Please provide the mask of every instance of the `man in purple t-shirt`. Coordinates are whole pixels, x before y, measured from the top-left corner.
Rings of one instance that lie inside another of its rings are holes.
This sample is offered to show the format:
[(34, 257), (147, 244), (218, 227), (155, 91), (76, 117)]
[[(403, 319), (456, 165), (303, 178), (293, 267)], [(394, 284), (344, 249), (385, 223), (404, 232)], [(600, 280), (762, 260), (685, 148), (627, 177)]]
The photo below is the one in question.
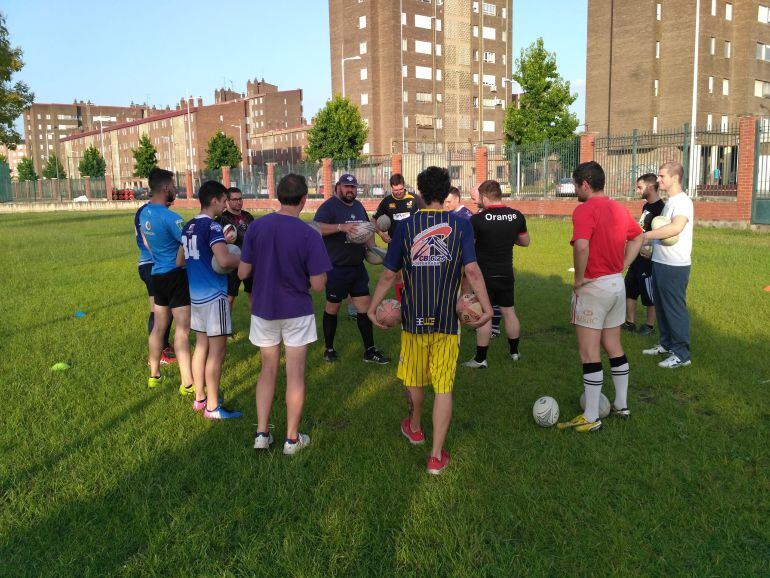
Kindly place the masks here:
[(281, 206), (279, 211), (253, 221), (249, 226), (244, 239), (238, 275), (243, 280), (253, 275), (252, 308), (250, 341), (261, 350), (261, 369), (256, 388), (258, 425), (254, 449), (268, 449), (274, 440), (268, 430), (268, 422), (274, 395), (276, 377), (280, 360), (280, 342), (285, 345), (287, 384), (286, 388), (287, 432), (282, 453), (291, 456), (311, 443), (309, 436), (298, 431), (305, 395), (305, 364), (308, 345), (318, 339), (310, 289), (319, 293), (325, 289), (327, 272), (331, 270), (332, 266), (323, 241), (317, 232), (298, 218), (307, 199), (307, 185), (304, 177), (289, 173), (278, 183), (277, 196)]

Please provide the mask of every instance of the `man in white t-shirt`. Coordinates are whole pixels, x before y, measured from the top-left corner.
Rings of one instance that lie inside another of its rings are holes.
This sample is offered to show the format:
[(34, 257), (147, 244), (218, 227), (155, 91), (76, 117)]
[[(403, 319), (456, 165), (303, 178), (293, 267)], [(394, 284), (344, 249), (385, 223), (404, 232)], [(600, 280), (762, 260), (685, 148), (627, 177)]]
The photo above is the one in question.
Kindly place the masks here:
[[(690, 365), (690, 320), (686, 305), (686, 292), (690, 274), (693, 233), (694, 210), (692, 200), (682, 189), (683, 166), (675, 162), (667, 162), (660, 166), (658, 177), (659, 189), (669, 196), (661, 215), (670, 219), (671, 223), (645, 234), (645, 243), (652, 241), (653, 247), (652, 263), (653, 269), (653, 294), (660, 331), (660, 343), (642, 353), (649, 355), (670, 355), (663, 361), (657, 364), (661, 367), (673, 369)], [(679, 236), (677, 242), (670, 246), (662, 245), (659, 240)]]

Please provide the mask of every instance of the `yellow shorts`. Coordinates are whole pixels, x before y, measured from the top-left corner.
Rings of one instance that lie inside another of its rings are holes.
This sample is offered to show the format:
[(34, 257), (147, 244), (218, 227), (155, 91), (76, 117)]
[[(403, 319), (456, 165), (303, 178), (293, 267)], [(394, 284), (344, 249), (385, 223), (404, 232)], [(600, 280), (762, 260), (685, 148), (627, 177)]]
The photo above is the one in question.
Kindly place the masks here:
[(403, 331), (401, 335), (401, 348), (397, 376), (408, 387), (425, 387), (432, 385), (435, 393), (448, 393), (452, 392), (459, 350), (459, 335), (440, 333), (415, 334)]

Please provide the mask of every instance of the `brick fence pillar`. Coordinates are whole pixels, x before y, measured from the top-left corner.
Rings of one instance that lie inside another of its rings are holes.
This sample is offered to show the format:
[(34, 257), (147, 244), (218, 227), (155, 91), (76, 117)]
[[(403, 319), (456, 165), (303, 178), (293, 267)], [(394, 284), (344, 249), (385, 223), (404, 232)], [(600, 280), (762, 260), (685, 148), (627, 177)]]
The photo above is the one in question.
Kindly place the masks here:
[(221, 181), (224, 186), (228, 188), (230, 187), (230, 168), (225, 166), (221, 167), (222, 172), (222, 176)]
[(112, 180), (111, 176), (105, 173), (104, 180), (105, 178), (105, 196), (106, 200), (112, 200), (112, 193), (113, 189), (112, 184)]
[(595, 160), (595, 142), (596, 136), (593, 134), (582, 134), (580, 137), (579, 163), (589, 162)]
[(275, 171), (274, 171), (276, 163), (274, 162), (266, 162), (267, 168), (267, 175), (268, 195), (269, 199), (276, 199), (275, 188)]
[(42, 200), (43, 196), (43, 180), (42, 178), (38, 178), (38, 179), (35, 183), (35, 200), (39, 199), (38, 198)]
[(739, 145), (737, 179), (737, 207), (740, 220), (749, 222), (751, 218), (754, 184), (755, 170), (756, 136), (758, 117), (754, 116), (740, 117), (739, 124)]
[(403, 174), (402, 169), (402, 154), (391, 154), (391, 174)]
[(59, 179), (51, 179), (51, 185), (52, 201), (57, 202), (60, 200), (59, 195)]
[(324, 188), (323, 195), (324, 199), (328, 199), (332, 194), (332, 159), (328, 158), (324, 158), (322, 161), (322, 183)]
[(66, 197), (68, 200), (72, 200), (72, 198), (71, 177), (65, 180)]
[(475, 185), (477, 186), (488, 179), (488, 151), (487, 147), (482, 146), (475, 149)]
[[(85, 195), (89, 201), (90, 201), (92, 197), (91, 194), (91, 186), (90, 177), (86, 176), (84, 179), (85, 183)], [(110, 197), (108, 197), (109, 201)]]
[(185, 175), (186, 199), (193, 199), (193, 184), (192, 173), (189, 169), (185, 171)]

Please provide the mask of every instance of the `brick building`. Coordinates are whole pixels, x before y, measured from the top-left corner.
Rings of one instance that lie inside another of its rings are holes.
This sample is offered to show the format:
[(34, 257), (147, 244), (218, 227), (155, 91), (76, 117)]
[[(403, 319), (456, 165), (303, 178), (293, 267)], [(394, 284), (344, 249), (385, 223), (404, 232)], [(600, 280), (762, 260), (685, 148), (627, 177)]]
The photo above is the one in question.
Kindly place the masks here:
[(17, 167), (20, 160), (29, 155), (25, 141), (16, 145), (16, 149), (12, 150), (8, 147), (4, 145), (0, 145), (0, 154), (5, 155), (10, 169), (10, 173), (13, 178), (18, 178)]
[(304, 124), (295, 127), (273, 130), (255, 135), (250, 135), (250, 143), (252, 164), (261, 165), (268, 162), (274, 162), (278, 164), (293, 164), (305, 160), (306, 156), (305, 149), (308, 143), (307, 134), (312, 126)]
[(332, 85), (333, 93), (344, 95), (359, 107), (370, 132), (362, 152), (374, 154), (397, 152), (442, 152), (452, 145), (468, 147), (470, 143), (502, 144), (505, 109), (510, 102), (511, 38), (512, 0), (403, 0), (399, 2), (383, 2), (355, 0), (329, 0)]
[[(600, 135), (629, 133), (633, 130), (654, 131), (680, 128), (692, 118), (696, 15), (695, 2), (687, 0), (589, 0), (586, 93), (586, 131)], [(736, 122), (740, 116), (752, 114), (767, 115), (770, 111), (770, 0), (700, 0), (697, 76), (696, 126), (718, 130)]]

